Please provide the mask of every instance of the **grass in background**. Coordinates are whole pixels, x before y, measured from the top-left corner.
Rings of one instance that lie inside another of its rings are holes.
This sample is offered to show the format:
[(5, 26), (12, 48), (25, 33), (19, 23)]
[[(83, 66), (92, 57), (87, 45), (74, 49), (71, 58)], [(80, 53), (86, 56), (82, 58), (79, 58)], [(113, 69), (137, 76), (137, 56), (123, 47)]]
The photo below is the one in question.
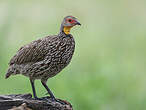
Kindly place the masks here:
[[(145, 20), (146, 16), (145, 12), (146, 8), (144, 5), (146, 1), (134, 1), (130, 0), (126, 1), (121, 0), (117, 1), (111, 0), (112, 1), (95, 0), (85, 1), (81, 0), (76, 2), (64, 0), (60, 1), (55, 0), (53, 1), (39, 1), (31, 0), (27, 1), (23, 0), (19, 1), (6, 1), (2, 0), (0, 3), (0, 10), (1, 14), (0, 19), (0, 87), (0, 94), (7, 94), (28, 93), (32, 92), (28, 78), (20, 75), (14, 76), (5, 81), (4, 76), (8, 67), (8, 63), (10, 59), (21, 46), (34, 40), (51, 34), (52, 35), (59, 32), (60, 24), (64, 16), (69, 15), (75, 15), (83, 25), (80, 27), (75, 27), (72, 31), (76, 41), (76, 49), (71, 64), (55, 77), (48, 80), (48, 85), (52, 90), (56, 97), (68, 100), (72, 103), (75, 110), (144, 110), (146, 107), (146, 85), (145, 87), (146, 79), (146, 70), (145, 66), (146, 62), (146, 53), (145, 49), (146, 45), (146, 31), (145, 33), (146, 25)], [(37, 93), (41, 98), (46, 92), (38, 80), (36, 84)]]

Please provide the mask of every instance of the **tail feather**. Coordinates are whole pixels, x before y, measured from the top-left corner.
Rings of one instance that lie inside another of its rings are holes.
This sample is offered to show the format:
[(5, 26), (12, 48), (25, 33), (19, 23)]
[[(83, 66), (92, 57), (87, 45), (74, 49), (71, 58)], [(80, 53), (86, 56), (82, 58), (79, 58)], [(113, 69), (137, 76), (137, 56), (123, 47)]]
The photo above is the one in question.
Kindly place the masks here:
[(12, 75), (19, 74), (21, 72), (17, 69), (20, 69), (15, 65), (11, 65), (8, 70), (5, 76), (6, 79), (10, 77)]
[(9, 78), (12, 73), (11, 72), (7, 72), (5, 76), (5, 79)]
[(10, 66), (5, 76), (5, 79), (9, 78), (11, 74), (13, 74), (11, 66)]

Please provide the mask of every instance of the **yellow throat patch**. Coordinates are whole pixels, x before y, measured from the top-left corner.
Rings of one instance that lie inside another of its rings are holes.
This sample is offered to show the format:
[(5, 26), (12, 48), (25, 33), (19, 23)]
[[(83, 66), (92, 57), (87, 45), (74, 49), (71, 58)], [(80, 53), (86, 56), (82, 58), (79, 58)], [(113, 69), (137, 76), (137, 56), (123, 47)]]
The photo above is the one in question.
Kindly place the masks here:
[(69, 34), (72, 27), (73, 26), (65, 26), (63, 29), (64, 33), (68, 35)]

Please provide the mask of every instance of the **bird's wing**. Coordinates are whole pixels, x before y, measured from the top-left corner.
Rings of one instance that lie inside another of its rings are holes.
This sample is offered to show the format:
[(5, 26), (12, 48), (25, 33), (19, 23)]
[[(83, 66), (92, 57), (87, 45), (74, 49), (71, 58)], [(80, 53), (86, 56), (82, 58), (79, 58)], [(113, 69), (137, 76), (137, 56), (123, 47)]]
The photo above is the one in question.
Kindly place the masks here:
[(9, 64), (11, 65), (14, 64), (23, 64), (31, 62), (37, 62), (43, 60), (48, 52), (49, 48), (52, 48), (48, 46), (50, 45), (49, 44), (50, 42), (52, 37), (51, 36), (49, 37), (48, 35), (48, 37), (34, 41), (29, 44), (28, 44), (24, 46), (19, 49), (14, 57), (11, 58), (13, 59), (11, 59)]

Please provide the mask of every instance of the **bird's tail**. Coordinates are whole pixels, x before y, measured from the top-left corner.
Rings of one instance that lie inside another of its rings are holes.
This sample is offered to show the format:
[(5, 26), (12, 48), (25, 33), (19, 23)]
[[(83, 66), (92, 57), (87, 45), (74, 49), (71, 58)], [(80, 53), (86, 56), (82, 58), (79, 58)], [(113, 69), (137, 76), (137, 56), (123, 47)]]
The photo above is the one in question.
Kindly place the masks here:
[(5, 79), (9, 78), (12, 73), (8, 72), (7, 72), (5, 76)]
[(9, 78), (11, 74), (13, 74), (13, 72), (11, 70), (11, 68), (9, 68), (5, 76), (5, 79)]
[(19, 68), (15, 65), (11, 65), (8, 70), (5, 76), (6, 79), (10, 77), (12, 75), (20, 74)]

